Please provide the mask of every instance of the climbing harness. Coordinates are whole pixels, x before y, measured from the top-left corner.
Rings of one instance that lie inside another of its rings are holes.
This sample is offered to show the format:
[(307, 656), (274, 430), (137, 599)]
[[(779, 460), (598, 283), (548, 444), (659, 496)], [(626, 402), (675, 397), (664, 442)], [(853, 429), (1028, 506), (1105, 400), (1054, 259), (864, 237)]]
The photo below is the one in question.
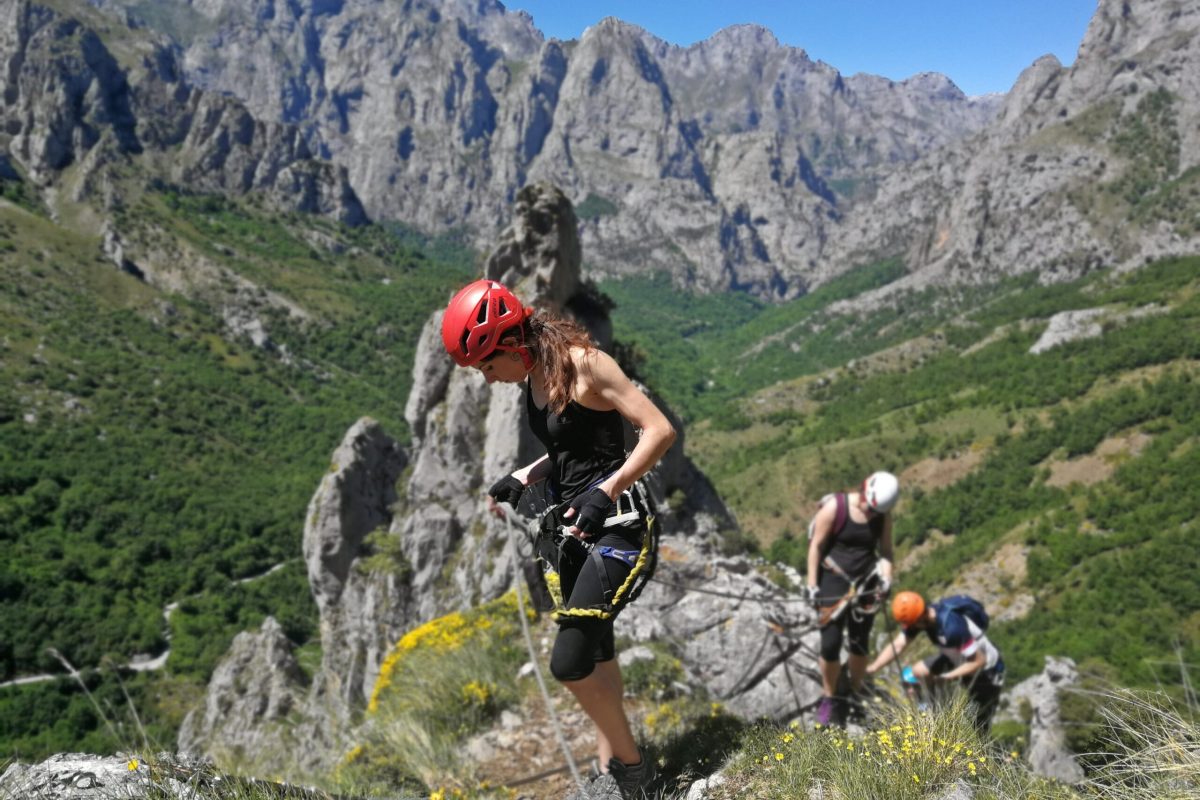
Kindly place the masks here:
[[(561, 503), (550, 507), (531, 523), (529, 530), (535, 556), (542, 573), (552, 608), (548, 609), (556, 620), (579, 618), (608, 620), (639, 595), (656, 570), (658, 551), (658, 530), (649, 495), (640, 479), (617, 497), (613, 512), (604, 522), (604, 528), (645, 526), (641, 536), (641, 546), (637, 549), (622, 549), (607, 545), (599, 546), (582, 540), (568, 533), (571, 526), (562, 517), (566, 504)], [(603, 592), (603, 603), (585, 607), (568, 607), (562, 590), (561, 575), (568, 569), (577, 571), (590, 565), (595, 569)], [(605, 558), (618, 561), (631, 569), (620, 586), (613, 586), (604, 565)]]
[(822, 627), (837, 621), (848, 608), (854, 621), (861, 621), (864, 617), (876, 614), (886, 595), (882, 588), (885, 582), (877, 563), (870, 572), (856, 580), (850, 578), (848, 574), (830, 558), (826, 556), (821, 565), (850, 583), (848, 589), (833, 605), (821, 607), (819, 611), (819, 622)]

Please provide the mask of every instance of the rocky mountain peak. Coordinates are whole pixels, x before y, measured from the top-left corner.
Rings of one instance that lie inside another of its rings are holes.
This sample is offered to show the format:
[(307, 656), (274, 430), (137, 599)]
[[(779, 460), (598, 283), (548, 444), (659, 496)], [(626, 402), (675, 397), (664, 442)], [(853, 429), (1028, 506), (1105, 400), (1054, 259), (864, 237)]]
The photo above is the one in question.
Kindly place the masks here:
[(1200, 9), (1186, 0), (1101, 0), (1090, 22), (1078, 51), (1077, 60), (1086, 64), (1135, 56), (1160, 41), (1165, 33), (1175, 33), (1181, 42), (1200, 25)]
[[(751, 53), (758, 50), (773, 50), (783, 47), (774, 33), (764, 26), (756, 24), (738, 24), (725, 27), (719, 30), (707, 39), (691, 45), (695, 48), (704, 47), (727, 48), (739, 50), (745, 53)], [(804, 50), (796, 50), (799, 54), (804, 55)]]
[(967, 97), (958, 86), (948, 77), (939, 73), (929, 72), (924, 72), (911, 76), (900, 83), (909, 89), (938, 99), (963, 100)]
[[(1161, 257), (1194, 253), (1200, 246), (1200, 233), (1192, 222), (1197, 209), (1174, 186), (1174, 181), (1191, 182), (1189, 170), (1200, 161), (1200, 13), (1190, 4), (1165, 0), (1137, 4), (1106, 0), (1099, 5), (1074, 63), (1066, 69), (1051, 55), (1040, 59), (1025, 70), (1005, 102), (997, 124), (972, 137), (927, 156), (885, 179), (872, 203), (857, 210), (847, 227), (831, 237), (830, 257), (861, 262), (885, 252), (903, 252), (914, 273), (879, 295), (950, 281), (987, 281), (1022, 272), (1037, 271), (1044, 281), (1067, 279), (1104, 266), (1131, 268)], [(891, 219), (895, 208), (906, 208), (905, 220)], [(860, 301), (864, 305), (880, 302), (877, 293)], [(1154, 175), (1153, 185), (1142, 183), (1146, 175)]]

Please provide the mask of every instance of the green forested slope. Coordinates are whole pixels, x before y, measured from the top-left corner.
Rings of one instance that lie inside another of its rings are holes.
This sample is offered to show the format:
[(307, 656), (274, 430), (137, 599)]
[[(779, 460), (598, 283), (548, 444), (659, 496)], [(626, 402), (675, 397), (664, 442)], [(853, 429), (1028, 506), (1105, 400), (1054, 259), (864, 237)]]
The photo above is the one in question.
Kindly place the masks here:
[[(851, 486), (872, 468), (887, 468), (909, 478), (896, 527), (905, 585), (937, 594), (951, 586), (983, 593), (1001, 618), (996, 629), (1017, 680), (1039, 669), (1046, 653), (1103, 661), (1127, 685), (1179, 684), (1179, 672), (1162, 661), (1200, 657), (1200, 550), (1194, 546), (1200, 503), (1200, 298), (1200, 258), (1165, 262), (1119, 276), (1101, 271), (1077, 282), (1044, 287), (1026, 278), (968, 293), (911, 295), (900, 300), (903, 316), (885, 330), (874, 319), (827, 320), (841, 352), (800, 335), (790, 341), (790, 358), (777, 345), (733, 357), (749, 324), (733, 319), (724, 331), (712, 324), (687, 344), (707, 354), (682, 365), (642, 323), (645, 314), (617, 307), (617, 334), (634, 342), (669, 373), (700, 369), (725, 380), (722, 397), (697, 383), (665, 385), (670, 402), (711, 415), (690, 427), (689, 449), (733, 508), (750, 538), (775, 558), (803, 565), (803, 530), (817, 497), (830, 489)], [(1103, 307), (1102, 337), (1071, 342), (1034, 356), (1029, 351), (1054, 312)], [(809, 309), (794, 304), (771, 312), (803, 331), (827, 317), (813, 295)], [(1012, 573), (984, 568), (1002, 549), (1019, 553), (1020, 568)], [(613, 295), (644, 298), (658, 288), (626, 284)], [(1003, 610), (1023, 596), (1029, 608), (1008, 615)], [(766, 386), (771, 369), (793, 379)], [(1136, 439), (1137, 448), (1104, 448)]]
[[(101, 258), (98, 237), (83, 236), (10, 204), (0, 209), (0, 539), (0, 680), (62, 669), (47, 651), (55, 647), (80, 668), (126, 662), (136, 654), (158, 654), (166, 648), (164, 606), (182, 601), (171, 619), (173, 637), (167, 673), (178, 685), (162, 687), (163, 676), (139, 678), (137, 684), (169, 701), (205, 680), (233, 634), (273, 613), (301, 645), (314, 635), (315, 613), (299, 558), (304, 509), (344, 431), (360, 416), (375, 416), (395, 437), (406, 438), (403, 412), (417, 333), (429, 315), (470, 270), (468, 253), (432, 259), (381, 228), (346, 229), (322, 219), (272, 212), (219, 199), (150, 192), (124, 213), (123, 230), (151, 231), (162, 240), (187, 243), (205, 257), (305, 310), (308, 319), (262, 310), (274, 347), (265, 350), (230, 334), (208, 301), (156, 291)], [(0, 752), (65, 749), (101, 726), (74, 687), (38, 684), (0, 689)], [(234, 584), (279, 564), (285, 567), (260, 581)], [(73, 721), (57, 734), (45, 721), (62, 718)], [(113, 689), (101, 678), (92, 678), (101, 695)]]

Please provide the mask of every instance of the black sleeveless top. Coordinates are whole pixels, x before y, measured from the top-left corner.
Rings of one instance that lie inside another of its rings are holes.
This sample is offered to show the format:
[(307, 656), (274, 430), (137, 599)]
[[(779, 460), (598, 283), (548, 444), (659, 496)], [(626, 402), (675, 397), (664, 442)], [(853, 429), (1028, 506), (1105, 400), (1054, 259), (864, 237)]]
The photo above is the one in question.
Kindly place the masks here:
[(548, 406), (539, 409), (534, 402), (530, 384), (526, 381), (526, 404), (531, 429), (547, 450), (552, 466), (550, 476), (551, 486), (557, 501), (571, 500), (619, 469), (625, 460), (624, 437), (624, 419), (619, 411), (595, 411), (570, 400), (562, 414), (557, 414)]
[(879, 538), (877, 531), (882, 532), (882, 524), (873, 527), (870, 522), (864, 523), (857, 522), (847, 515), (845, 526), (835, 537), (832, 545), (827, 552), (827, 556), (852, 578), (856, 579), (870, 572), (876, 560), (876, 551)]

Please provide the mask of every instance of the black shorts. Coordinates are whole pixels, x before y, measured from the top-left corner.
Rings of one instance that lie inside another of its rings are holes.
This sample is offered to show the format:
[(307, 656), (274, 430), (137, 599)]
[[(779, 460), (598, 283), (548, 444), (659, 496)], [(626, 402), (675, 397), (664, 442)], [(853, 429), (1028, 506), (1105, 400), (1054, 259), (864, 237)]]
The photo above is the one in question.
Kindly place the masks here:
[[(555, 615), (559, 628), (551, 659), (551, 672), (560, 681), (580, 680), (591, 674), (596, 663), (612, 660), (615, 656), (614, 621), (624, 604), (611, 605), (612, 590), (623, 585), (633, 569), (624, 559), (613, 556), (594, 558), (591, 552), (580, 547), (559, 559), (559, 578), (565, 611)], [(626, 530), (614, 530), (601, 536), (595, 543), (595, 549), (608, 548), (627, 553), (641, 551), (641, 535), (634, 540)], [(603, 615), (590, 613), (601, 608), (610, 609)], [(598, 571), (601, 566), (604, 570), (604, 580)]]

